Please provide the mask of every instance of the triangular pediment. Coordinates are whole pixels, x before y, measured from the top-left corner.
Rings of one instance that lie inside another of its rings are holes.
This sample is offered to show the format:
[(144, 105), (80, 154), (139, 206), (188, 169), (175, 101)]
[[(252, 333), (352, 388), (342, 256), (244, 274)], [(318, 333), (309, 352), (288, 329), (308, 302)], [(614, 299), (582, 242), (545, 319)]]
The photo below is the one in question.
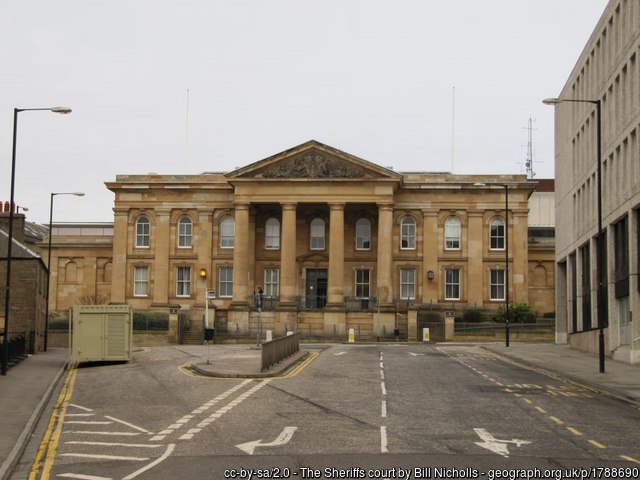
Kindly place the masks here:
[(402, 176), (395, 172), (316, 141), (310, 141), (306, 143), (229, 173), (225, 176), (230, 179), (314, 179), (318, 180), (353, 179), (398, 179)]

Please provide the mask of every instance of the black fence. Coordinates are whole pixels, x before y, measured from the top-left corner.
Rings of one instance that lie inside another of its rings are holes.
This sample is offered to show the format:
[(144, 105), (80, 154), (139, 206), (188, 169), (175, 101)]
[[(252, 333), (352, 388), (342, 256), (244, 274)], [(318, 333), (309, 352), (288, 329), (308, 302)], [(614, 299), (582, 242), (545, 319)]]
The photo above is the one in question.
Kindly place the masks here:
[[(27, 332), (21, 332), (19, 333), (9, 333), (7, 345), (8, 347), (8, 366), (12, 366), (27, 357), (28, 351)], [(4, 340), (3, 336), (0, 336), (0, 358), (4, 358)]]

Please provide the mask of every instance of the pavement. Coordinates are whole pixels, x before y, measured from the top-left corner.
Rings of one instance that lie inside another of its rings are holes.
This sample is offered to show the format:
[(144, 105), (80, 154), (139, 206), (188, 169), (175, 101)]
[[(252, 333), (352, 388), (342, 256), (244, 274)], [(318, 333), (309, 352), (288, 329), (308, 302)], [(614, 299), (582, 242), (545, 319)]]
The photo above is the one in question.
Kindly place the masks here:
[[(50, 348), (46, 351), (30, 356), (19, 364), (9, 369), (6, 376), (0, 376), (0, 461), (0, 480), (7, 480), (19, 460), (37, 424), (52, 396), (65, 376), (68, 352), (66, 348)], [(569, 380), (589, 387), (611, 397), (640, 407), (640, 365), (632, 365), (607, 358), (605, 362), (605, 373), (599, 373), (598, 356), (572, 349), (568, 346), (548, 343), (526, 343), (512, 342), (510, 347), (494, 343), (472, 344), (465, 343), (457, 345), (475, 345), (515, 362), (546, 373), (556, 374)], [(174, 346), (196, 357), (191, 366), (192, 371), (205, 375), (230, 378), (241, 377), (258, 378), (282, 376), (294, 372), (296, 367), (306, 361), (312, 353), (325, 345), (302, 345), (300, 352), (262, 372), (260, 368), (260, 350), (253, 345)]]

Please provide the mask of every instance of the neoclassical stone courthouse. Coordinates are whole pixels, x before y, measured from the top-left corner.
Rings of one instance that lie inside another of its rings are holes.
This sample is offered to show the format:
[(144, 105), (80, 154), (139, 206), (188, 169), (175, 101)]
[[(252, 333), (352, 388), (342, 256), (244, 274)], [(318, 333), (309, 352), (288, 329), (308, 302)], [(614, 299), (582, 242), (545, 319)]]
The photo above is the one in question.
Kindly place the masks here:
[[(315, 141), (309, 142), (228, 173), (206, 173), (198, 175), (120, 175), (106, 185), (115, 195), (114, 224), (57, 226), (53, 225), (52, 312), (71, 307), (81, 295), (98, 295), (111, 302), (131, 304), (135, 310), (185, 313), (193, 328), (202, 328), (207, 290), (212, 290), (209, 311), (212, 324), (232, 332), (254, 332), (259, 322), (280, 334), (290, 331), (322, 336), (344, 335), (352, 327), (362, 336), (392, 336), (396, 328), (410, 339), (420, 338), (418, 333), (424, 319), (473, 307), (494, 311), (505, 304), (505, 242), (508, 237), (509, 302), (529, 302), (530, 276), (536, 286), (534, 307), (540, 314), (554, 310), (553, 248), (530, 264), (528, 227), (529, 199), (538, 182), (528, 181), (524, 175), (454, 175), (447, 173), (399, 173)], [(504, 215), (508, 190), (508, 219)]]

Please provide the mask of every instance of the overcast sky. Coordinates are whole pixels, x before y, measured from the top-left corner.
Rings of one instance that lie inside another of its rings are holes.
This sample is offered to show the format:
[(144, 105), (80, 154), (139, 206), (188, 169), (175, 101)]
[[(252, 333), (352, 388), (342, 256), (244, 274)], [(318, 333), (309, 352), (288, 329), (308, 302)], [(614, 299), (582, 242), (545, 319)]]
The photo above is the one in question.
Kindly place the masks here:
[(119, 174), (177, 174), (232, 170), (313, 139), (375, 163), (402, 171), (452, 171), (456, 173), (525, 173), (529, 116), (534, 119), (533, 143), (536, 178), (553, 177), (553, 108), (541, 104), (542, 98), (558, 95), (606, 5), (607, 0), (201, 0), (21, 0), (0, 2), (0, 200), (10, 198), (13, 108), (71, 106), (71, 116), (38, 111), (19, 113), (15, 203), (29, 208), (28, 220), (48, 224), (50, 192), (84, 191), (86, 197), (56, 197), (54, 221), (112, 221), (113, 194), (103, 185)]

